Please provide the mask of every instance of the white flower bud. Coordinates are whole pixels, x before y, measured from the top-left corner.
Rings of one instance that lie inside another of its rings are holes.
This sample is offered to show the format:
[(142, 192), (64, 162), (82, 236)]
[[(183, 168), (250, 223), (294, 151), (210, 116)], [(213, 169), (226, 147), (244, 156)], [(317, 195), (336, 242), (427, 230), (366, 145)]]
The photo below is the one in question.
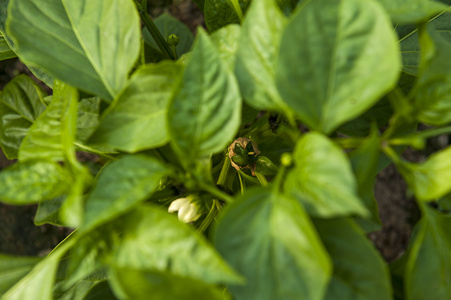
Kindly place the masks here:
[(188, 198), (181, 198), (174, 200), (170, 205), (167, 212), (172, 213), (178, 211), (178, 216), (179, 220), (185, 223), (188, 223), (196, 221), (201, 215), (195, 203), (191, 203), (191, 200)]

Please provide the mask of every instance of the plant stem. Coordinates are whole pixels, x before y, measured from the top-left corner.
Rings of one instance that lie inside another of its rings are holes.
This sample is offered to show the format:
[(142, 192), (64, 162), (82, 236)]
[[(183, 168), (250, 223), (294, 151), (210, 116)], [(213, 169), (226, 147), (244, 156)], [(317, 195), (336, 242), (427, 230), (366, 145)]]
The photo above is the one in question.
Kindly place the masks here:
[(207, 184), (203, 182), (198, 182), (200, 188), (209, 193), (213, 196), (226, 202), (229, 203), (229, 204), (233, 202), (233, 197), (225, 193), (219, 189), (211, 185)]
[[(172, 52), (169, 46), (154, 23), (149, 17), (147, 13), (144, 9), (142, 5), (137, 1), (139, 0), (134, 0), (137, 7), (142, 20), (157, 44), (160, 49), (162, 53), (165, 57), (170, 59), (175, 60), (174, 54)], [(144, 4), (147, 4), (145, 0)]]
[(448, 127), (438, 128), (429, 129), (410, 135), (409, 135), (402, 137), (389, 140), (389, 143), (392, 144), (396, 145), (408, 143), (410, 140), (415, 139), (425, 139), (444, 134), (448, 134), (451, 133), (451, 126), (446, 126)]
[(211, 208), (208, 214), (197, 230), (198, 232), (203, 233), (210, 225), (214, 219), (216, 215), (219, 211), (219, 204), (217, 200), (213, 199), (212, 207)]

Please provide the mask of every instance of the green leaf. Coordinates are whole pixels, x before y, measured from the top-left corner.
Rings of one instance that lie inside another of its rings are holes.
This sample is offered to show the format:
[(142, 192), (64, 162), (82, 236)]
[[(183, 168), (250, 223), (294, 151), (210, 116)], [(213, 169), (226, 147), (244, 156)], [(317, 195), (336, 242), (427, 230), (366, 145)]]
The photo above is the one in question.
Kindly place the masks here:
[(0, 297), (8, 290), (18, 282), (23, 277), (30, 272), (33, 267), (41, 260), (41, 258), (33, 257), (28, 257), (12, 256), (8, 255), (0, 254)]
[(82, 299), (84, 300), (115, 300), (117, 299), (110, 287), (107, 281), (103, 281), (94, 285), (87, 295)]
[(103, 0), (82, 0), (78, 1), (62, 0), (51, 0), (43, 2), (38, 0), (11, 0), (9, 7), (9, 13), (6, 25), (8, 35), (13, 39), (17, 54), (25, 60), (39, 66), (60, 79), (76, 87), (100, 96), (110, 102), (120, 90), (125, 86), (129, 72), (134, 65), (139, 53), (140, 45), (139, 37), (140, 32), (139, 16), (132, 1), (126, 0), (118, 0), (110, 1), (107, 6)]
[(281, 38), (281, 34), (287, 22), (286, 18), (274, 0), (263, 0), (259, 1), (253, 1), (247, 13), (242, 26), (242, 33), (237, 54), (235, 69), (235, 73), (237, 77), (241, 92), (247, 104), (256, 109), (263, 110), (267, 110), (284, 111), (286, 106), (281, 98), (277, 89), (275, 76)]
[(259, 189), (244, 194), (233, 203), (225, 209), (214, 233), (214, 243), (216, 248), (234, 268), (246, 277), (246, 286), (229, 285), (230, 293), (237, 299), (303, 299), (316, 300), (323, 299), (332, 270), (330, 260), (307, 214), (297, 202), (283, 195), (275, 194), (268, 189)]
[(77, 122), (76, 126), (77, 130), (76, 136), (76, 140), (80, 142), (85, 142), (93, 133), (97, 128), (99, 124), (99, 119), (101, 99), (98, 97), (89, 98), (81, 99), (79, 102), (77, 116)]
[(102, 117), (99, 127), (89, 141), (94, 144), (97, 143), (106, 144), (123, 151), (132, 152), (158, 147), (166, 144), (169, 140), (166, 128), (167, 110), (169, 99), (171, 96), (175, 80), (181, 69), (180, 64), (170, 61), (166, 61), (155, 65), (145, 65), (135, 72), (128, 85), (112, 104)]
[(108, 164), (99, 174), (95, 185), (85, 202), (85, 214), (84, 221), (80, 229), (81, 232), (86, 232), (94, 228), (115, 218), (131, 209), (139, 203), (143, 201), (153, 193), (159, 185), (161, 179), (168, 173), (168, 169), (159, 162), (153, 158), (135, 155), (137, 156), (125, 156)]
[(181, 222), (174, 216), (158, 208), (142, 206), (127, 218), (122, 240), (114, 258), (113, 265), (120, 268), (129, 268), (151, 272), (169, 272), (174, 275), (200, 280), (210, 284), (223, 283), (231, 283), (238, 284), (242, 282), (242, 278), (233, 271), (206, 240), (203, 236), (197, 233), (188, 225)]
[(3, 36), (0, 31), (0, 61), (16, 57), (16, 55), (12, 49), (9, 46), (4, 36)]
[[(154, 22), (156, 26), (166, 41), (169, 35), (174, 34), (180, 38), (176, 49), (178, 57), (190, 51), (193, 41), (193, 34), (187, 26), (177, 19), (166, 13), (164, 13), (156, 18)], [(143, 37), (146, 43), (150, 44), (155, 50), (160, 49), (146, 27), (143, 31)]]
[(38, 117), (46, 108), (40, 99), (46, 95), (44, 91), (38, 86), (28, 77), (24, 75), (19, 75), (6, 85), (0, 95), (0, 114), (1, 118), (0, 127), (0, 144), (5, 154), (8, 159), (14, 159), (18, 157), (18, 150), (24, 138), (27, 134), (29, 129)]
[(45, 224), (52, 224), (57, 226), (61, 226), (64, 224), (60, 221), (59, 214), (58, 216), (61, 206), (66, 198), (65, 196), (61, 196), (56, 198), (46, 201), (39, 203), (37, 211), (34, 220), (34, 224), (38, 226)]
[[(216, 30), (229, 24), (236, 23), (240, 23), (240, 19), (233, 7), (227, 2), (231, 0), (205, 0), (204, 11), (204, 15), (205, 23), (209, 31), (212, 32)], [(250, 0), (240, 0), (238, 1), (242, 11), (244, 12), (249, 4)]]
[(168, 126), (171, 138), (172, 144), (184, 162), (212, 154), (223, 150), (235, 136), (240, 123), (241, 109), (241, 98), (235, 78), (221, 61), (217, 52), (209, 38), (203, 30), (199, 30), (198, 37), (193, 47), (193, 51), (187, 64), (176, 92), (170, 103), (168, 111)]
[(283, 99), (311, 129), (329, 133), (345, 122), (358, 116), (375, 104), (382, 96), (396, 85), (400, 70), (400, 60), (397, 40), (390, 21), (380, 4), (372, 0), (342, 0), (338, 1), (318, 0), (308, 2), (295, 12), (283, 33), (276, 75), (277, 85)]
[(125, 267), (123, 268), (113, 268), (111, 274), (110, 283), (116, 294), (120, 296), (120, 299), (148, 300), (150, 295), (154, 299), (174, 299), (181, 300), (204, 299), (215, 300), (228, 299), (222, 295), (222, 291), (212, 286), (191, 278), (174, 275), (168, 272), (135, 270), (130, 268)]
[(66, 170), (57, 163), (49, 161), (26, 161), (28, 162), (18, 163), (0, 171), (0, 201), (8, 204), (19, 205), (36, 203), (42, 201), (49, 200), (62, 195), (69, 189), (70, 183), (69, 179), (70, 177)]
[(407, 162), (402, 160), (396, 162), (398, 170), (399, 170), (406, 180), (409, 186), (414, 192), (417, 199), (421, 201), (429, 201), (438, 199), (451, 191), (451, 147), (449, 147), (444, 150), (433, 154), (424, 162), (419, 164)]
[(378, 135), (377, 129), (373, 127), (373, 131), (360, 145), (360, 146), (350, 153), (349, 156), (357, 183), (359, 196), (371, 214), (370, 218), (367, 219), (357, 218), (357, 223), (367, 232), (375, 231), (381, 229), (382, 225), (379, 215), (378, 205), (374, 196), (373, 191), (375, 185), (376, 177), (378, 173), (378, 166), (380, 155), (380, 151), (381, 139)]
[(424, 24), (419, 30), (422, 55), (418, 79), (412, 93), (415, 95), (414, 104), (416, 111), (417, 119), (421, 122), (434, 125), (443, 125), (451, 121), (451, 105), (450, 103), (451, 99), (450, 95), (451, 91), (451, 63), (449, 59), (449, 53), (451, 50), (451, 42), (441, 37), (436, 31), (432, 30), (433, 26), (429, 25), (429, 31)]
[(73, 149), (73, 145), (75, 133), (75, 123), (73, 119), (77, 109), (78, 93), (76, 89), (56, 80), (54, 88), (54, 94), (51, 102), (49, 106), (39, 117), (30, 128), (21, 145), (19, 151), (19, 160), (22, 162), (27, 160), (42, 159), (57, 161), (64, 161)]
[(62, 256), (66, 252), (68, 248), (72, 246), (76, 240), (72, 239), (67, 241), (55, 251), (37, 264), (34, 268), (5, 294), (3, 295), (2, 300), (53, 300), (53, 287), (55, 280), (57, 267)]
[(299, 201), (300, 201), (310, 215), (321, 217), (329, 217), (353, 215), (368, 217), (369, 213), (365, 206), (358, 197), (358, 189), (356, 180), (352, 172), (351, 165), (344, 152), (336, 145), (326, 137), (318, 133), (313, 132), (304, 135), (298, 142), (294, 151), (295, 168), (288, 175), (285, 184), (285, 189), (286, 193), (291, 194)]
[[(68, 290), (60, 290), (60, 286), (62, 285), (62, 281), (57, 281), (54, 288), (53, 298), (60, 300), (77, 300), (81, 299), (86, 300), (85, 296), (86, 297), (90, 291), (92, 287), (96, 285), (96, 281), (80, 281)], [(111, 297), (112, 298), (98, 298), (98, 300), (104, 300), (109, 299), (107, 300), (116, 299)]]
[(394, 23), (403, 24), (413, 24), (418, 23), (422, 21), (426, 21), (430, 18), (442, 12), (449, 7), (439, 2), (427, 0), (376, 0), (380, 2), (389, 14), (391, 18)]
[[(406, 25), (402, 26), (398, 26), (397, 30), (399, 37), (399, 43), (401, 47), (401, 51), (403, 63), (403, 71), (409, 74), (414, 75), (418, 75), (418, 68), (420, 60), (420, 53), (418, 33), (418, 27), (415, 25)], [(450, 25), (451, 23), (451, 17), (450, 8), (448, 10), (431, 19), (429, 23), (433, 25), (437, 33), (443, 38), (451, 42), (451, 34), (450, 36), (451, 29)]]
[(435, 299), (447, 299), (451, 293), (451, 217), (437, 212), (423, 203), (423, 217), (419, 224), (418, 232), (411, 247), (410, 252), (405, 271), (405, 284), (406, 300), (412, 300)]
[(391, 283), (387, 266), (379, 254), (371, 243), (361, 230), (351, 220), (345, 219), (313, 219), (314, 223), (323, 242), (334, 263), (334, 272), (328, 288), (325, 300), (349, 299), (364, 300), (387, 300), (392, 299)]
[(210, 36), (212, 41), (218, 52), (219, 56), (232, 71), (235, 65), (236, 54), (239, 44), (239, 40), (241, 33), (241, 26), (234, 24), (230, 24), (216, 31)]

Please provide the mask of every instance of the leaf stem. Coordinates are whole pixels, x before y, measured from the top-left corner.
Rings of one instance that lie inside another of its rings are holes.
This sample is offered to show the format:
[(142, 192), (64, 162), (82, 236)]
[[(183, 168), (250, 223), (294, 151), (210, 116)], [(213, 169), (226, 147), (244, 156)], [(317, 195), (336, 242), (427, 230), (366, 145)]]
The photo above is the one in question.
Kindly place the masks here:
[(200, 188), (209, 193), (213, 196), (230, 204), (231, 203), (233, 202), (233, 197), (225, 193), (216, 187), (213, 186), (205, 183), (203, 182), (198, 182)]
[[(157, 44), (161, 51), (164, 56), (169, 59), (175, 60), (174, 54), (172, 52), (169, 46), (154, 23), (149, 17), (147, 13), (144, 9), (142, 5), (137, 1), (139, 0), (134, 0), (137, 7), (142, 20)], [(147, 5), (147, 1), (143, 1), (143, 4)]]
[(214, 219), (216, 215), (219, 211), (220, 205), (218, 201), (214, 199), (213, 200), (212, 206), (208, 214), (201, 224), (197, 230), (197, 232), (203, 233), (210, 225)]

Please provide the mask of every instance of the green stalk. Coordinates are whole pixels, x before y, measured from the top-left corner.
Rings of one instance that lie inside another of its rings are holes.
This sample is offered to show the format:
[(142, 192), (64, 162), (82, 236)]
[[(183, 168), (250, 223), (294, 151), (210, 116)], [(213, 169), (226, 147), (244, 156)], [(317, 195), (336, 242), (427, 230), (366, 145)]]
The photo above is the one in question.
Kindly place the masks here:
[[(144, 9), (142, 5), (137, 1), (139, 0), (134, 0), (141, 18), (145, 25), (156, 42), (162, 53), (165, 57), (170, 59), (175, 60), (174, 54), (172, 52), (169, 46), (154, 23), (149, 17), (147, 13)], [(147, 4), (145, 0), (144, 4)]]
[(232, 203), (234, 199), (229, 195), (225, 193), (216, 187), (213, 186), (205, 183), (203, 182), (198, 182), (200, 188), (209, 193), (213, 196), (230, 204), (231, 203)]
[(219, 211), (219, 205), (218, 201), (214, 199), (212, 205), (212, 206), (208, 214), (197, 230), (197, 232), (203, 233), (210, 225)]

